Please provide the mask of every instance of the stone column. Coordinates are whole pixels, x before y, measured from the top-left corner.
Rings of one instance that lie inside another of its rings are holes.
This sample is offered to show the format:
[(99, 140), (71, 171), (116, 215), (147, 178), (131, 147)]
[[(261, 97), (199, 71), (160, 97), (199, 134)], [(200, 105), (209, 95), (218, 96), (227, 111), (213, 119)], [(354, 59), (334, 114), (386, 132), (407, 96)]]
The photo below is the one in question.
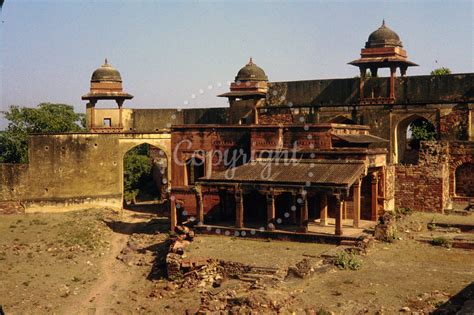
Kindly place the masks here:
[(196, 209), (197, 213), (198, 225), (200, 225), (204, 224), (204, 210), (202, 194), (201, 188), (200, 186), (196, 186), (195, 188), (196, 194)]
[(390, 98), (394, 99), (395, 97), (395, 81), (396, 71), (396, 67), (391, 67), (390, 70)]
[(244, 224), (244, 215), (243, 198), (243, 194), (242, 190), (236, 190), (235, 194), (236, 202), (236, 221), (235, 226), (238, 228), (243, 228)]
[(220, 219), (223, 220), (226, 218), (226, 199), (225, 201), (226, 195), (226, 191), (224, 190), (219, 190), (219, 205), (220, 215)]
[(173, 196), (171, 196), (170, 201), (170, 230), (173, 231), (174, 231), (177, 225), (177, 213), (175, 197)]
[(361, 181), (359, 177), (353, 185), (353, 226), (357, 228), (361, 227), (360, 226), (360, 216), (361, 188)]
[(336, 196), (336, 211), (335, 230), (335, 235), (339, 235), (339, 236), (343, 235), (343, 227), (342, 229), (343, 216), (342, 218), (344, 203), (345, 203), (340, 196)]
[(95, 125), (95, 109), (96, 101), (90, 100), (89, 99), (89, 103), (87, 105), (88, 108), (90, 108), (90, 116), (89, 129), (91, 132)]
[(372, 172), (371, 175), (371, 218), (372, 222), (377, 220), (378, 212), (378, 172)]
[(468, 104), (469, 113), (468, 114), (468, 124), (467, 128), (468, 134), (468, 140), (470, 141), (474, 141), (474, 103), (469, 103), (471, 104)]
[(401, 65), (400, 70), (401, 77), (405, 77), (406, 76), (407, 66), (402, 66)]
[(321, 195), (320, 206), (320, 224), (323, 226), (327, 226), (328, 216), (328, 200), (326, 192)]
[(298, 209), (298, 203), (296, 201), (296, 196), (293, 191), (292, 194), (292, 203), (291, 207), (296, 207), (295, 211), (294, 211), (290, 209), (290, 219), (292, 224), (296, 224), (296, 212)]
[(269, 192), (266, 196), (267, 200), (267, 226), (269, 230), (274, 230), (275, 228), (274, 221), (275, 223), (275, 215), (276, 217), (275, 210), (275, 198), (273, 192)]
[(300, 212), (300, 223), (299, 221), (300, 228), (302, 232), (307, 233), (308, 231), (308, 205), (307, 194), (301, 194), (300, 196), (302, 200), (302, 204), (300, 206), (301, 211)]
[(364, 97), (364, 87), (366, 75), (367, 68), (363, 67), (360, 67), (360, 84), (359, 88), (360, 92), (360, 96), (359, 97), (361, 101)]
[(122, 106), (124, 102), (124, 100), (122, 99), (120, 100), (116, 100), (118, 106), (119, 112), (119, 125), (118, 123), (119, 128), (123, 128), (122, 117)]

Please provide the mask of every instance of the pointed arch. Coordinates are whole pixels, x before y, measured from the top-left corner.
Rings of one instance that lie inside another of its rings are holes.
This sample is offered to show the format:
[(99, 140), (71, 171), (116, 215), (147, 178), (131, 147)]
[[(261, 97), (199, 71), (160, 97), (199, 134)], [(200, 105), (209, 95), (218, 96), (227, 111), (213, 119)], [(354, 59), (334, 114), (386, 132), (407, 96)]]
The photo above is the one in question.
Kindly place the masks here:
[[(413, 126), (426, 126), (427, 129), (433, 132), (434, 140), (438, 138), (438, 134), (436, 126), (436, 123), (431, 120), (430, 114), (418, 113), (407, 115), (397, 122), (394, 133), (395, 139), (394, 144), (394, 148), (396, 155), (396, 160), (398, 163), (411, 164), (415, 164), (418, 162), (419, 144), (419, 140), (412, 138), (413, 132)], [(416, 143), (412, 140), (417, 140)]]

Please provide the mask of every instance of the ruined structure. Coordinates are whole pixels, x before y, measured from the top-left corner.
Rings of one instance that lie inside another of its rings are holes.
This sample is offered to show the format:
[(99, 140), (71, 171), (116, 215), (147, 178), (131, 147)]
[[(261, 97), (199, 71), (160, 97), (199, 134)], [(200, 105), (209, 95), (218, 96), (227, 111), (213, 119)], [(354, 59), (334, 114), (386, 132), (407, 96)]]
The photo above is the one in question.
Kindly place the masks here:
[[(228, 92), (218, 96), (228, 98), (230, 107), (206, 109), (140, 109), (124, 108), (123, 102), (133, 97), (123, 91), (121, 74), (107, 63), (94, 72), (91, 82), (91, 91), (82, 98), (88, 101), (87, 110), (88, 132), (71, 134), (31, 135), (29, 142), (30, 161), (28, 165), (1, 165), (0, 182), (0, 200), (21, 203), (27, 211), (58, 211), (88, 207), (102, 207), (121, 208), (123, 196), (123, 156), (129, 149), (147, 142), (166, 156), (172, 226), (185, 219), (195, 219), (203, 225), (231, 226), (240, 230), (262, 227), (266, 230), (285, 229), (306, 233), (314, 222), (323, 225), (330, 219), (334, 221), (336, 234), (343, 234), (342, 223), (347, 219), (350, 225), (359, 226), (363, 220), (372, 221), (383, 211), (404, 207), (422, 211), (442, 212), (453, 207), (463, 208), (474, 195), (474, 73), (433, 76), (406, 76), (408, 67), (417, 65), (408, 59), (399, 36), (384, 24), (368, 37), (359, 59), (349, 63), (360, 68), (360, 77), (339, 79), (284, 82), (270, 82), (263, 69), (250, 60), (238, 73)], [(409, 138), (414, 126), (420, 123), (431, 126), (434, 133), (432, 140), (414, 144)], [(117, 102), (117, 108), (95, 108), (101, 99), (111, 99)], [(274, 158), (287, 150), (295, 155), (280, 157), (278, 165)], [(383, 68), (390, 69), (388, 77), (380, 77)], [(399, 68), (401, 77), (395, 76)]]

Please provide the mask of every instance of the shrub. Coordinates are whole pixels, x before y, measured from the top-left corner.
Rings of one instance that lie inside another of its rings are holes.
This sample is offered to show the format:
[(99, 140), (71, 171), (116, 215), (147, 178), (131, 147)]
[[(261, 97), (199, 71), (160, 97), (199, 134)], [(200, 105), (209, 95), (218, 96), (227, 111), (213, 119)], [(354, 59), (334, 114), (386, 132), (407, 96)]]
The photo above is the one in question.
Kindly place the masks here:
[(343, 252), (338, 253), (335, 259), (334, 263), (338, 268), (342, 269), (359, 270), (362, 265), (362, 261), (353, 254), (345, 251), (341, 251)]
[(437, 246), (441, 246), (449, 248), (452, 246), (452, 242), (444, 237), (435, 237), (437, 238), (433, 238), (433, 240), (431, 242), (432, 245)]

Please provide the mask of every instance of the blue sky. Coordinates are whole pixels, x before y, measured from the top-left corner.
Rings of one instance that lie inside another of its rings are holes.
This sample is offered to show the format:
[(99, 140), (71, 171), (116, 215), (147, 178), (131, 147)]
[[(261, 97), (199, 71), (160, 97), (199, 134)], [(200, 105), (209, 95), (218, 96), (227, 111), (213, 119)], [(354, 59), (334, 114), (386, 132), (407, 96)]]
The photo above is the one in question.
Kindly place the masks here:
[(90, 77), (94, 69), (101, 65), (105, 57), (121, 72), (125, 90), (136, 97), (124, 106), (145, 108), (226, 106), (226, 100), (214, 96), (227, 90), (226, 83), (234, 79), (235, 74), (252, 56), (255, 63), (263, 68), (271, 81), (286, 81), (325, 78), (352, 77), (358, 74), (358, 69), (346, 63), (357, 58), (369, 34), (380, 26), (382, 19), (399, 34), (410, 59), (421, 66), (409, 69), (408, 75), (427, 74), (436, 67), (445, 66), (457, 73), (473, 72), (474, 20), (473, 1), (321, 1), (291, 2), (221, 1), (217, 2), (195, 1), (170, 2), (166, 1), (73, 1), (69, 0), (45, 1), (6, 0), (2, 12), (0, 51), (1, 63), (1, 110), (10, 105), (34, 106), (41, 102), (60, 102), (74, 105), (78, 111), (84, 112), (85, 103), (79, 98), (88, 91)]

